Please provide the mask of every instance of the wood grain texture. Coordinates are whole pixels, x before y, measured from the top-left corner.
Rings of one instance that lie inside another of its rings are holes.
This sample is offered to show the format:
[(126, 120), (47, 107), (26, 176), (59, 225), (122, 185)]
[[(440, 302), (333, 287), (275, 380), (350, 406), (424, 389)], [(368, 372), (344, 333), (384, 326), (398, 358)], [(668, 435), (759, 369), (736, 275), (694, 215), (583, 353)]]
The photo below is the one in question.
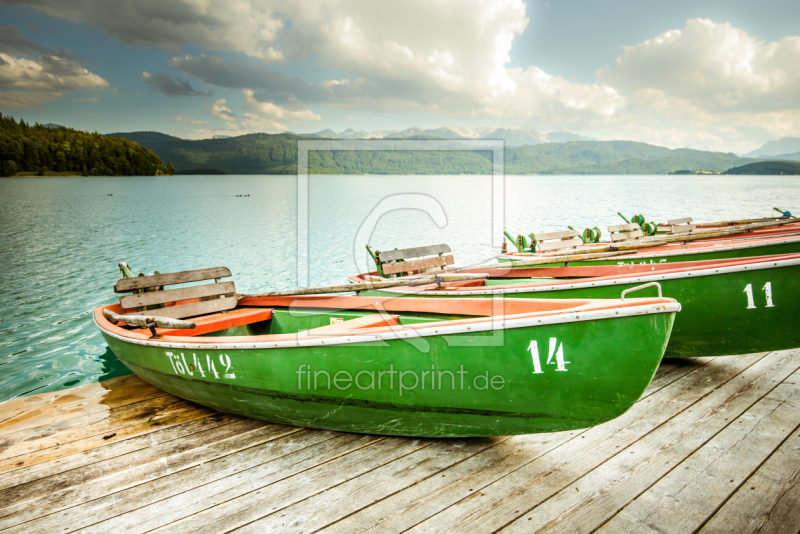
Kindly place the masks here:
[(426, 258), (422, 259), (391, 263), (385, 263), (382, 267), (384, 274), (388, 275), (398, 273), (417, 271), (434, 268), (442, 268), (447, 265), (452, 265), (454, 261), (453, 255), (446, 255), (446, 256)]
[(129, 313), (129, 315), (164, 317), (176, 319), (190, 318), (200, 315), (205, 315), (234, 309), (237, 305), (238, 301), (238, 296), (227, 297), (169, 307), (153, 310)]
[(561, 433), (469, 440), (427, 440), (361, 435), (293, 428), (217, 413), (165, 394), (133, 377), (0, 403), (0, 458), (0, 470), (0, 528), (3, 532), (124, 533), (167, 532), (394, 532), (517, 532), (556, 531), (583, 532), (797, 532), (800, 521), (800, 358), (796, 350), (731, 357), (665, 360), (641, 399), (624, 415), (598, 427)]
[(116, 293), (128, 292), (139, 289), (208, 280), (232, 276), (230, 270), (226, 267), (210, 268), (155, 275), (135, 277), (133, 278), (123, 278), (117, 281), (114, 288)]
[(415, 247), (404, 249), (381, 251), (378, 257), (381, 262), (393, 261), (401, 259), (416, 258), (433, 255), (437, 255), (451, 252), (451, 248), (445, 244), (438, 244), (440, 245), (435, 245), (420, 247)]
[[(235, 293), (236, 289), (233, 281), (217, 283), (204, 284), (173, 289), (121, 296), (119, 300), (122, 307), (129, 309), (198, 298), (209, 297)], [(149, 310), (154, 315), (158, 315), (158, 310)]]

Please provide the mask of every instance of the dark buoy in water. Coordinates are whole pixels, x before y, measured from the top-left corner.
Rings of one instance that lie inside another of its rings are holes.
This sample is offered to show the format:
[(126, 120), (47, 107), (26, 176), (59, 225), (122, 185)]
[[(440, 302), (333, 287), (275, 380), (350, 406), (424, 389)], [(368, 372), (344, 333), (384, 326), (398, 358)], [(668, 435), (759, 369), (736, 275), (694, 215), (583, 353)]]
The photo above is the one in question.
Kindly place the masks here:
[(113, 196), (113, 194), (109, 194), (106, 196)]

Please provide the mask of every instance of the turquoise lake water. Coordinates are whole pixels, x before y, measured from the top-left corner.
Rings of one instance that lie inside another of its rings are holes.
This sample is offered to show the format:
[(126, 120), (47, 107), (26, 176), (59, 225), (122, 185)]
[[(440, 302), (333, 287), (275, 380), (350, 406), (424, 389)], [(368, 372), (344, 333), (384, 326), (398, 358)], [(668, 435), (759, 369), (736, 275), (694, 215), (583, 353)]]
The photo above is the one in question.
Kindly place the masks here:
[[(54, 178), (0, 178), (0, 400), (78, 385), (128, 373), (108, 349), (92, 321), (90, 309), (118, 300), (112, 288), (119, 275), (117, 263), (127, 261), (135, 274), (176, 271), (223, 265), (229, 267), (239, 292), (296, 287), (298, 273), (296, 176), (178, 176), (174, 177)], [(363, 247), (366, 240), (379, 249), (449, 243), (459, 265), (488, 260), (500, 251), (492, 248), (492, 178), (469, 176), (311, 176), (308, 191), (308, 257), (299, 262), (311, 285), (342, 282), (365, 262)], [(689, 216), (699, 221), (772, 216), (772, 206), (800, 212), (800, 180), (795, 177), (699, 176), (511, 176), (505, 178), (505, 227), (512, 234), (597, 226), (602, 228), (623, 222), (616, 214), (644, 214), (649, 222)], [(383, 215), (374, 225), (365, 225), (378, 205), (398, 208)], [(420, 208), (442, 207), (442, 227)]]

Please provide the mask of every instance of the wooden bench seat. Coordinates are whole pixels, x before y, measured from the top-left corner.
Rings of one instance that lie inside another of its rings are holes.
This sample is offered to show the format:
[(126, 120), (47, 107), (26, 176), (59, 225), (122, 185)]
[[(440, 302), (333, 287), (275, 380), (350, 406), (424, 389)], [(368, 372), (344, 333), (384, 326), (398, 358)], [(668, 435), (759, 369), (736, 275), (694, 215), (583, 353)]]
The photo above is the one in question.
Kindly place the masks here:
[(630, 241), (644, 237), (641, 227), (637, 224), (633, 223), (614, 225), (608, 227), (608, 229), (612, 243), (626, 241)]
[[(222, 282), (221, 278), (232, 276), (230, 270), (225, 267), (213, 268), (119, 279), (115, 286), (115, 293), (133, 293), (119, 298), (122, 309), (136, 309), (130, 315), (150, 315), (175, 319), (181, 319), (230, 310), (237, 306), (238, 300), (235, 291), (235, 284), (231, 281)], [(164, 290), (164, 286), (206, 281), (213, 280), (211, 283)]]
[(534, 233), (530, 235), (534, 240), (535, 246), (540, 252), (544, 252), (571, 249), (574, 249), (584, 244), (578, 231), (574, 230), (568, 230), (546, 233)]
[(378, 275), (391, 278), (418, 273), (418, 274), (444, 272), (448, 265), (453, 265), (454, 259), (452, 255), (447, 253), (451, 252), (450, 246), (443, 244), (385, 251), (379, 251), (367, 244), (367, 249), (375, 262)]

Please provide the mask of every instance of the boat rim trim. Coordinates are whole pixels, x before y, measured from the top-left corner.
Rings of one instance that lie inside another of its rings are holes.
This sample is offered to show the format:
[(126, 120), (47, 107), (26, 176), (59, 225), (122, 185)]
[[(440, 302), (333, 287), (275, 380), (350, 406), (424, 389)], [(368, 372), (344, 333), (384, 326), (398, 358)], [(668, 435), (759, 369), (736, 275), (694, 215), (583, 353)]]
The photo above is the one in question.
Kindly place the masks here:
[[(610, 319), (653, 314), (677, 313), (682, 308), (678, 302), (661, 302), (661, 303), (635, 306), (617, 307), (591, 311), (580, 311), (572, 313), (547, 316), (531, 317), (510, 316), (502, 318), (484, 318), (476, 322), (468, 322), (450, 326), (413, 325), (417, 328), (393, 327), (387, 332), (346, 336), (334, 336), (288, 341), (240, 342), (218, 343), (211, 342), (196, 343), (140, 339), (123, 336), (106, 329), (98, 323), (96, 313), (91, 314), (95, 323), (102, 333), (123, 342), (149, 347), (200, 350), (236, 350), (273, 349), (354, 344), (381, 341), (399, 340), (420, 337), (429, 337), (521, 328)], [(409, 336), (412, 331), (414, 335)]]
[[(619, 285), (688, 278), (694, 278), (747, 271), (752, 271), (800, 265), (800, 258), (789, 260), (775, 260), (750, 264), (715, 268), (711, 267), (677, 273), (643, 275), (635, 277), (607, 280), (597, 280), (566, 284), (568, 283), (536, 286), (521, 284), (516, 284), (511, 288), (512, 284), (492, 286), (496, 289), (473, 289), (467, 288), (456, 291), (447, 291), (437, 290), (431, 293), (438, 296), (466, 296), (483, 295), (549, 292), (567, 289), (578, 289)], [(385, 288), (377, 291), (401, 295), (424, 295), (425, 291), (412, 291), (395, 288)], [(676, 263), (676, 269), (681, 267)]]

